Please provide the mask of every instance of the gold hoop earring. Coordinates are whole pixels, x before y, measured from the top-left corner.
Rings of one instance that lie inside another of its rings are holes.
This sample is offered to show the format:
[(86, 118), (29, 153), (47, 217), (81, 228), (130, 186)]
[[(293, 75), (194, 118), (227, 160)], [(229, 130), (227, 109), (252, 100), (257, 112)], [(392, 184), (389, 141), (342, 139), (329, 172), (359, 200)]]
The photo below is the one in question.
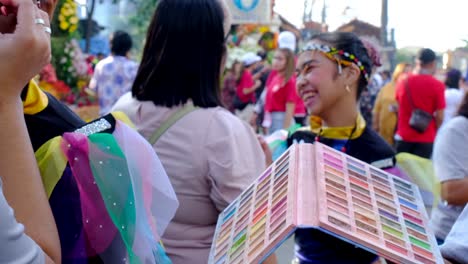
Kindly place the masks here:
[(345, 88), (348, 93), (352, 92), (351, 91), (350, 87), (348, 86), (350, 85), (346, 85)]

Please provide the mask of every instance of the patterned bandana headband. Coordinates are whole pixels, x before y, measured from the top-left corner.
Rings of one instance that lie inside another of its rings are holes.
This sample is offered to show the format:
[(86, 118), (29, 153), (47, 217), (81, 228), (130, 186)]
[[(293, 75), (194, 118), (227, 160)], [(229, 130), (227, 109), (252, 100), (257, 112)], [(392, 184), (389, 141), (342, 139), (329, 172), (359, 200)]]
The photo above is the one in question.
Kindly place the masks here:
[[(322, 53), (327, 57), (332, 60), (336, 61), (340, 67), (339, 68), (340, 74), (341, 72), (341, 65), (346, 66), (348, 66), (352, 64), (352, 63), (356, 64), (364, 76), (367, 81), (369, 81), (369, 75), (365, 68), (359, 59), (353, 54), (348, 53), (343, 50), (339, 50), (334, 47), (333, 47), (326, 45), (315, 43), (308, 43), (302, 50), (303, 52), (308, 51), (318, 51)], [(335, 57), (335, 55), (340, 55), (345, 57), (349, 59), (351, 61), (346, 61), (340, 60)]]

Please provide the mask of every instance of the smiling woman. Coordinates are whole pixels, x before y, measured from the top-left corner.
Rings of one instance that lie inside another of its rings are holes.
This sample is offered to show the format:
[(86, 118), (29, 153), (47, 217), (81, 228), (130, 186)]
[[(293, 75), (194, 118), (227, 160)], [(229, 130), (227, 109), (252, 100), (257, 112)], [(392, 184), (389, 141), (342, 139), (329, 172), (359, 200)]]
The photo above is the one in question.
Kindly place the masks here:
[[(372, 61), (370, 59), (365, 48), (362, 43), (354, 34), (346, 33), (328, 34), (319, 35), (312, 40), (312, 42), (305, 46), (303, 54), (299, 56), (297, 71), (297, 86), (299, 94), (303, 97), (306, 106), (312, 115), (320, 116), (329, 126), (336, 122), (338, 126), (348, 125), (352, 125), (356, 122), (350, 117), (351, 123), (346, 124), (347, 117), (357, 116), (357, 110), (349, 111), (356, 105), (360, 95), (367, 86)], [(354, 44), (350, 41), (355, 41), (361, 44), (361, 46)]]
[[(303, 130), (295, 133), (288, 139), (289, 143), (302, 141), (308, 143), (318, 141), (368, 163), (383, 164), (383, 168), (393, 166), (394, 153), (391, 147), (367, 125), (357, 109), (359, 97), (363, 90), (366, 89), (373, 62), (367, 52), (366, 48), (356, 35), (349, 33), (327, 33), (316, 35), (299, 56), (297, 66), (297, 89), (299, 94), (312, 117), (310, 130)], [(378, 259), (375, 255), (346, 243), (316, 230), (302, 229), (296, 231), (297, 257), (301, 263), (371, 263)], [(340, 251), (340, 255), (335, 253)]]

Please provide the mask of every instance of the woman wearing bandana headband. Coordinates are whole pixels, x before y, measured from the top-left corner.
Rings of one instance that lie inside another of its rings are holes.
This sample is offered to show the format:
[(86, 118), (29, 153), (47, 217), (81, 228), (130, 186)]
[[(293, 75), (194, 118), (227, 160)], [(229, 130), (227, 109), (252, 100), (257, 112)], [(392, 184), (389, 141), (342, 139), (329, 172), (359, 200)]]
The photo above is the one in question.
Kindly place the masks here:
[[(312, 143), (318, 141), (363, 161), (382, 168), (393, 167), (395, 154), (391, 147), (375, 132), (368, 126), (358, 111), (358, 103), (360, 95), (367, 86), (373, 63), (363, 43), (355, 34), (336, 32), (320, 34), (314, 37), (299, 56), (297, 66), (297, 90), (311, 116), (311, 125), (310, 129), (298, 131), (290, 136), (289, 143), (298, 142)], [(296, 256), (300, 263), (372, 263), (378, 260), (378, 256), (315, 229), (299, 229), (296, 233)]]

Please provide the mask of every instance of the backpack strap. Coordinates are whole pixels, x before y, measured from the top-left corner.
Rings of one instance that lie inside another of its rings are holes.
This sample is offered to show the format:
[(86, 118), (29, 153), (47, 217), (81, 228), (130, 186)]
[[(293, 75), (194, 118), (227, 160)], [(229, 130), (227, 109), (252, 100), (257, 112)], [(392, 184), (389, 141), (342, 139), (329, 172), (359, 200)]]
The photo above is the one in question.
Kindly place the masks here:
[(192, 102), (188, 102), (185, 106), (177, 111), (167, 118), (164, 122), (151, 136), (148, 141), (149, 141), (151, 145), (154, 145), (164, 133), (178, 121), (188, 114), (197, 109), (199, 107), (195, 107)]

